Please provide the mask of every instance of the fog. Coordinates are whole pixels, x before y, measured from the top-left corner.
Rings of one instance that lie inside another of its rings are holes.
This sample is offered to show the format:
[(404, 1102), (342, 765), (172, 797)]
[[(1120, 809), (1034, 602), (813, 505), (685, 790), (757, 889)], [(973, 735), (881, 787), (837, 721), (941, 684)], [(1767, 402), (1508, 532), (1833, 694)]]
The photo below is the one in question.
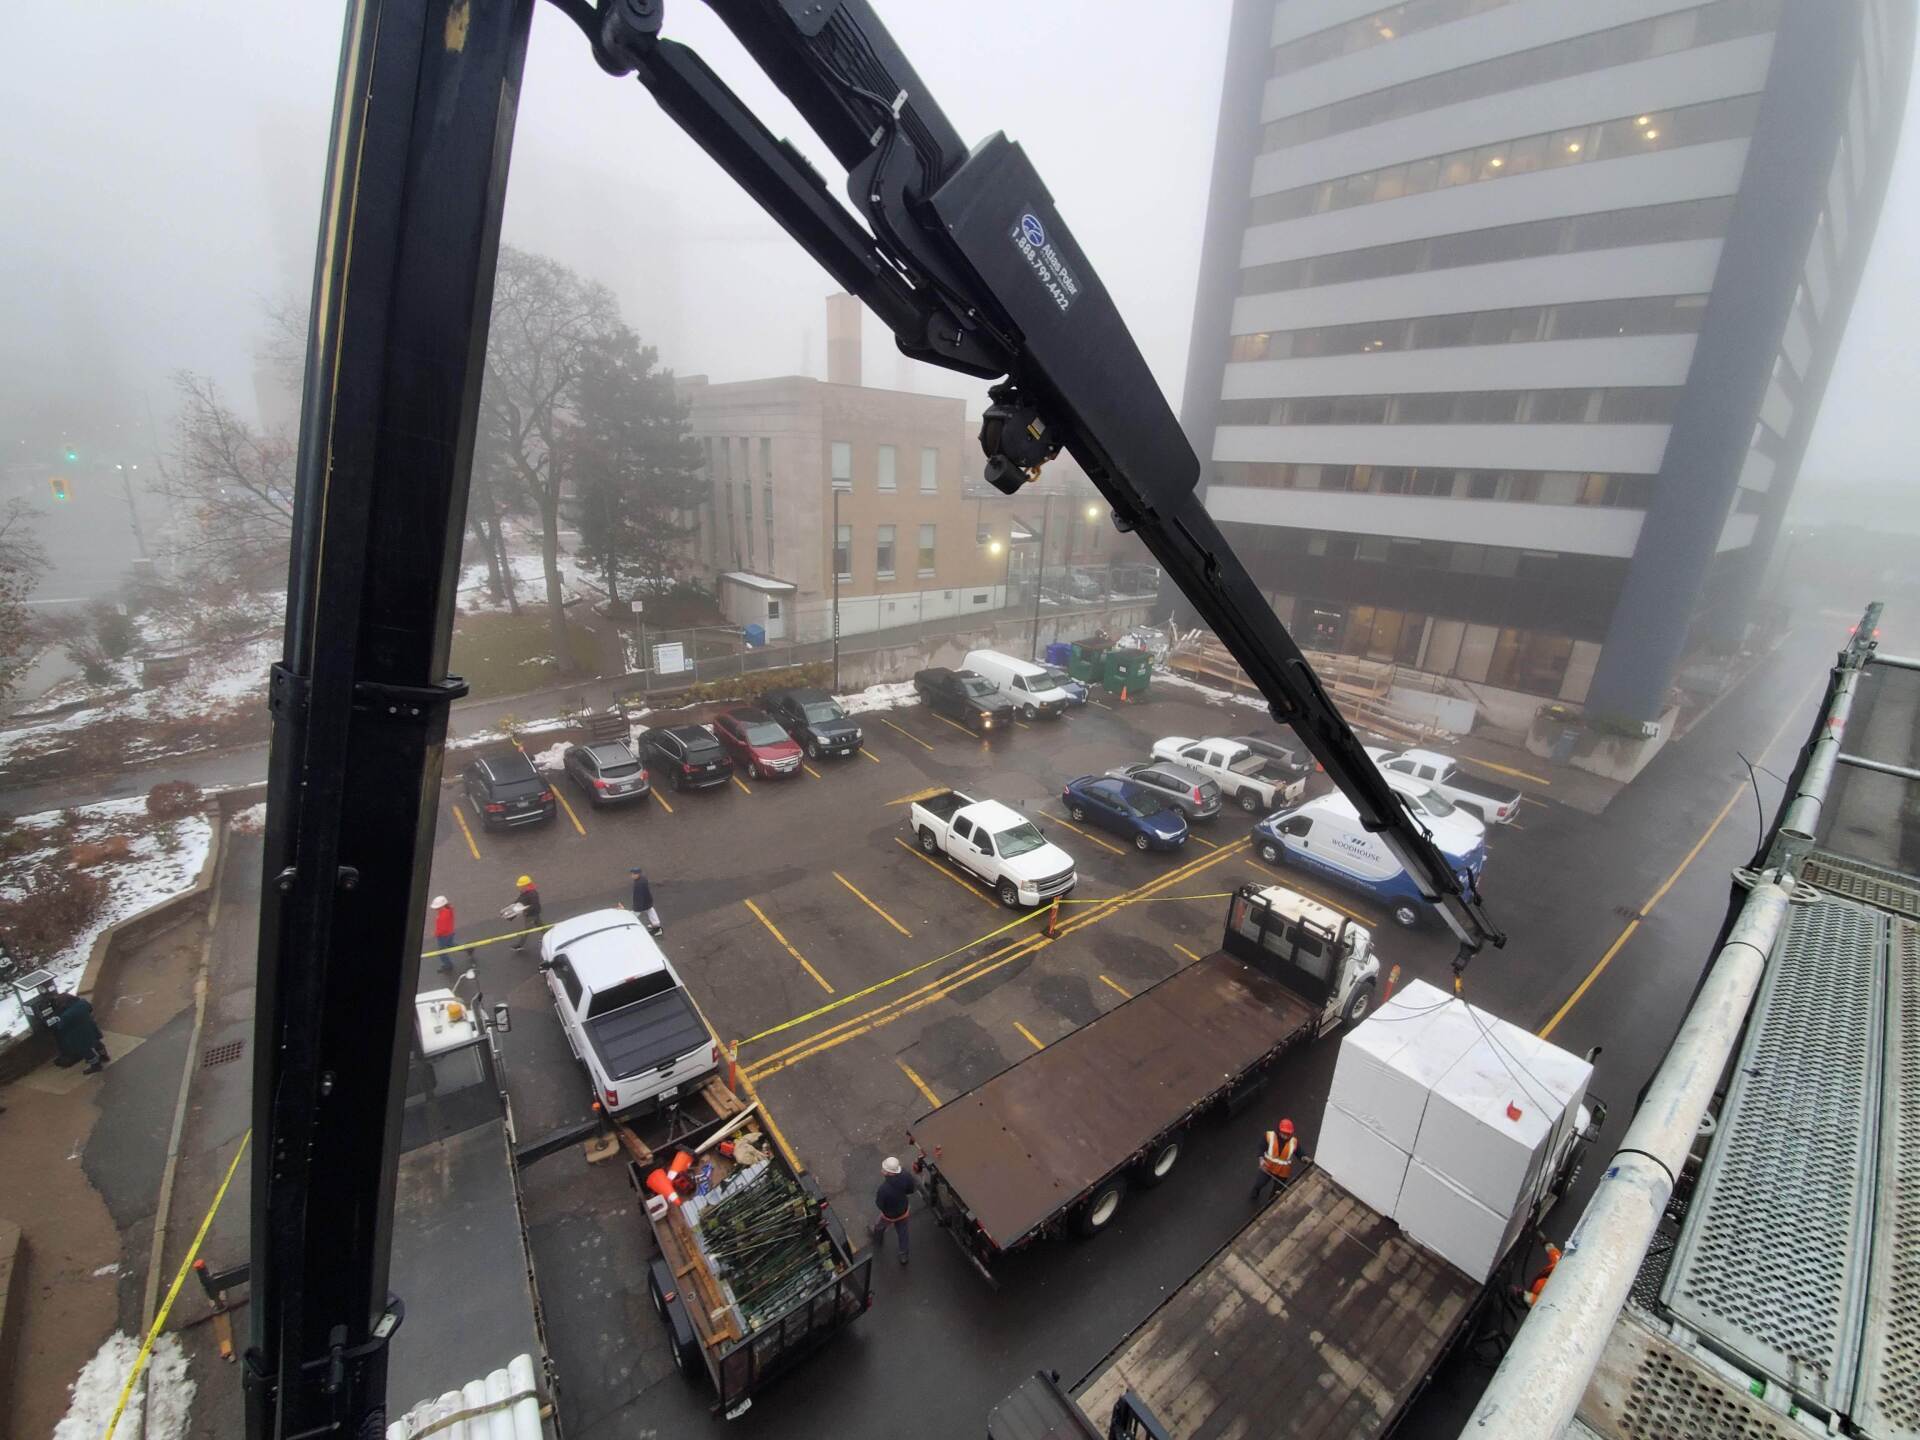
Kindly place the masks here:
[[(256, 411), (255, 361), (269, 301), (307, 292), (339, 40), (337, 5), (261, 6), (226, 0), (183, 8), (113, 3), (78, 18), (67, 6), (16, 7), (7, 19), (13, 62), (0, 82), (0, 121), (12, 142), (0, 164), (0, 213), (6, 214), (0, 369), (0, 478), (69, 438), (149, 456), (165, 439), (174, 370), (210, 374), (244, 414)], [(1025, 144), (1129, 320), (1156, 375), (1178, 405), (1206, 197), (1228, 7), (1218, 0), (1172, 10), (1134, 0), (883, 4), (879, 7), (956, 126), (971, 140), (1001, 128)], [(508, 241), (551, 255), (615, 288), (629, 320), (675, 370), (727, 379), (824, 370), (823, 275), (660, 113), (636, 83), (603, 76), (570, 22), (537, 7), (504, 228)], [(1920, 530), (1904, 437), (1891, 423), (1920, 385), (1911, 336), (1920, 302), (1903, 260), (1920, 240), (1920, 148), (1914, 111), (1867, 277), (1804, 471), (1798, 512), (1840, 494), (1882, 496), (1881, 520)], [(818, 144), (701, 4), (671, 5), (667, 33), (695, 45), (774, 130), (797, 141), (836, 187), (840, 177)], [(980, 398), (979, 384), (904, 361), (869, 320), (866, 382)]]

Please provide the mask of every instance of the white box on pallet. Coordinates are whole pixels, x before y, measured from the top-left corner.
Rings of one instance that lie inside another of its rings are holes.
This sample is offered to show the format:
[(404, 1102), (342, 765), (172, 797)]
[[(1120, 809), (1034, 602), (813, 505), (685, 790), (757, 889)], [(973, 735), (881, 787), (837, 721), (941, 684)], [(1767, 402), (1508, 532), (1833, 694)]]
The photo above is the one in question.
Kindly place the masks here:
[(1360, 1119), (1330, 1101), (1324, 1111), (1313, 1161), (1359, 1200), (1387, 1217), (1394, 1215), (1410, 1160), (1408, 1152), (1398, 1147)]
[(1416, 1158), (1408, 1163), (1395, 1216), (1403, 1231), (1418, 1244), (1437, 1254), (1479, 1282), (1487, 1281), (1526, 1219), (1526, 1212), (1507, 1213), (1489, 1208), (1445, 1175), (1438, 1173)]
[(1463, 1003), (1433, 986), (1414, 980), (1343, 1037), (1328, 1099), (1405, 1153), (1413, 1152), (1433, 1084), (1478, 1040), (1479, 1032)]

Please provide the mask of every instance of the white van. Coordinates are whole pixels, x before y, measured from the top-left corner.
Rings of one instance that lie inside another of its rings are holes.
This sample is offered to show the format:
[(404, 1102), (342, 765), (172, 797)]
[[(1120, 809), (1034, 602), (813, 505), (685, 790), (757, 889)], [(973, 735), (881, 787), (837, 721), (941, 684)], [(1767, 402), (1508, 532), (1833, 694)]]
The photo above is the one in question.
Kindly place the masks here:
[(1069, 694), (1054, 681), (1046, 667), (991, 650), (975, 650), (966, 655), (961, 668), (976, 672), (996, 687), (1000, 694), (1018, 706), (1023, 717), (1030, 720), (1043, 716), (1056, 718), (1063, 713), (1071, 702)]
[[(1336, 791), (1264, 818), (1254, 826), (1254, 850), (1269, 864), (1285, 862), (1321, 873), (1385, 904), (1396, 922), (1409, 927), (1417, 923), (1426, 907), (1415, 882), (1381, 838), (1363, 828), (1352, 803)], [(1459, 875), (1477, 880), (1487, 858), (1484, 826), (1461, 810), (1442, 818), (1416, 803), (1416, 811), (1437, 845)]]

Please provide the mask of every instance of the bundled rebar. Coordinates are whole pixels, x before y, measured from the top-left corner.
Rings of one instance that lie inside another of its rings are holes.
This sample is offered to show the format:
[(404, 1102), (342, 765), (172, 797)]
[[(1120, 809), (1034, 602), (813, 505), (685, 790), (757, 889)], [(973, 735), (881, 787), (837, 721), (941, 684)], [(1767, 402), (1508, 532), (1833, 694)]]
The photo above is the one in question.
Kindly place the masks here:
[(762, 1319), (773, 1317), (833, 1272), (831, 1251), (824, 1239), (811, 1201), (790, 1177), (769, 1164), (757, 1176), (717, 1193), (700, 1211), (697, 1222), (702, 1248), (720, 1276), (726, 1281), (749, 1329), (757, 1328)]

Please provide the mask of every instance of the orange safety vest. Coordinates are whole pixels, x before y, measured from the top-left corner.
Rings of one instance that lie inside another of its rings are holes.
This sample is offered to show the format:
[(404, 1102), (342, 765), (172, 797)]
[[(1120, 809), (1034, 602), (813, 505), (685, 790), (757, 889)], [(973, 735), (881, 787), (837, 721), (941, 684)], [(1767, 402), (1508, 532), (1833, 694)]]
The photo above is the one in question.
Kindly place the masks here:
[(1297, 1136), (1286, 1136), (1283, 1145), (1277, 1132), (1269, 1131), (1266, 1135), (1266, 1149), (1260, 1160), (1260, 1168), (1266, 1174), (1282, 1181), (1291, 1181), (1294, 1159), (1297, 1149)]
[(1561, 1251), (1554, 1247), (1549, 1246), (1547, 1250), (1547, 1260), (1545, 1266), (1533, 1280), (1525, 1295), (1525, 1303), (1530, 1308), (1534, 1306), (1561, 1258)]

